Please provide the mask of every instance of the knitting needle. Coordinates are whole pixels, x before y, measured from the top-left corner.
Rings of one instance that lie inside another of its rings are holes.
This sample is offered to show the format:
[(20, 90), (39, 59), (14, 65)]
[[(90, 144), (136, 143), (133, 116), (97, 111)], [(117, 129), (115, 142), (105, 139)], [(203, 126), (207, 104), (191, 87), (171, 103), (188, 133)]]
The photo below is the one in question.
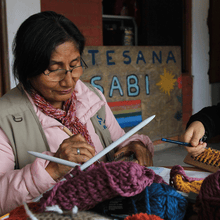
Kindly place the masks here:
[(120, 144), (135, 133), (150, 122), (156, 116), (154, 115), (146, 119), (140, 123), (132, 129), (129, 131), (116, 141), (114, 142), (104, 149), (89, 160), (83, 164), (82, 163), (81, 167), (80, 167), (82, 171), (88, 167), (103, 156), (107, 154), (110, 151)]
[[(28, 153), (36, 157), (37, 157), (50, 161), (58, 163), (64, 165), (72, 167), (78, 166), (76, 165), (80, 166), (80, 164), (72, 162), (58, 158), (44, 154), (37, 152), (32, 151), (28, 151)], [(63, 130), (70, 136), (74, 135), (73, 134), (67, 127), (63, 127)]]
[(80, 166), (80, 164), (73, 162), (62, 159), (55, 157), (51, 156), (41, 153), (32, 151), (28, 151), (28, 153), (36, 157), (37, 157), (50, 161), (64, 165), (71, 167)]
[(172, 143), (186, 146), (191, 147), (193, 146), (190, 144), (191, 143), (177, 141), (169, 139), (164, 138), (160, 139), (165, 142), (169, 142)]
[(154, 115), (150, 117), (149, 117), (129, 131), (116, 141), (111, 144), (96, 155), (86, 162), (84, 164), (80, 165), (73, 162), (68, 161), (54, 157), (40, 153), (31, 151), (29, 151), (27, 152), (37, 157), (48, 160), (54, 162), (55, 162), (72, 167), (74, 167), (77, 165), (79, 165), (82, 171), (98, 160), (105, 155), (110, 151), (120, 144), (139, 130), (150, 122), (156, 116)]

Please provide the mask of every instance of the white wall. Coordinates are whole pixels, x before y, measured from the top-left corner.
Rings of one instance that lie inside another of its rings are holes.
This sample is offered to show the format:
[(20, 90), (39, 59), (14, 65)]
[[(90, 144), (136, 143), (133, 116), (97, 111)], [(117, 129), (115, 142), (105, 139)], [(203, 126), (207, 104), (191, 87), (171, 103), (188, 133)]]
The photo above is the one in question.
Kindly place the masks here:
[(193, 113), (197, 112), (204, 107), (212, 104), (211, 95), (211, 86), (209, 83), (208, 73), (209, 63), (209, 36), (207, 22), (208, 13), (209, 5), (209, 0), (193, 0), (192, 3), (192, 64), (193, 86), (193, 104), (192, 102)]
[(10, 80), (11, 80), (10, 84), (11, 88), (15, 87), (15, 82), (14, 78), (12, 74), (12, 64), (13, 60), (12, 49), (12, 43), (17, 30), (23, 21), (31, 15), (35, 13), (40, 12), (41, 8), (40, 7), (40, 0), (6, 0), (7, 23), (8, 39), (8, 43), (9, 49), (8, 47), (9, 52), (10, 72)]

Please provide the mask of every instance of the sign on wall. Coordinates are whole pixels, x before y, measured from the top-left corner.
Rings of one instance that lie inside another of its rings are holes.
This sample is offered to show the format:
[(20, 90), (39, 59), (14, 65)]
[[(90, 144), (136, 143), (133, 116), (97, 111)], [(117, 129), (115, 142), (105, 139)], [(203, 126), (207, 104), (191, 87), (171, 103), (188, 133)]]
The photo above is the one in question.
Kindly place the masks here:
[(127, 131), (145, 119), (152, 115), (157, 115), (153, 120), (138, 133), (148, 135), (153, 140), (158, 140), (162, 137), (169, 137), (178, 135), (182, 133), (182, 101), (181, 58), (181, 51), (180, 47), (170, 46), (100, 46), (96, 47), (92, 46), (87, 46), (84, 51), (83, 57), (89, 68), (85, 70), (81, 80), (90, 83), (103, 92), (112, 111), (122, 128)]

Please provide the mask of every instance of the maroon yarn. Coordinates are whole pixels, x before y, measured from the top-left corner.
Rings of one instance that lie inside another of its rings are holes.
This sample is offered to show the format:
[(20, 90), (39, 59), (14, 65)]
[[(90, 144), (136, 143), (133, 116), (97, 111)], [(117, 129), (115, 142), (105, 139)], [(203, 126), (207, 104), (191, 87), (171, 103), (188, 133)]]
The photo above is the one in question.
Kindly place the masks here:
[(198, 209), (198, 218), (199, 220), (206, 219), (215, 220), (220, 219), (220, 170), (215, 173), (211, 174), (207, 177), (204, 180), (201, 186), (201, 188), (198, 196), (197, 197), (196, 206)]
[(170, 172), (170, 185), (173, 186), (173, 180), (176, 174), (178, 174), (182, 175), (183, 182), (184, 181), (189, 182), (201, 180), (205, 179), (203, 178), (196, 178), (188, 177), (185, 172), (182, 166), (178, 165), (174, 165), (176, 166), (173, 166)]
[(66, 180), (59, 182), (49, 191), (43, 194), (43, 196), (40, 201), (40, 210), (44, 211), (47, 206), (59, 205), (61, 209), (67, 210), (71, 210), (75, 205), (81, 210), (87, 210), (92, 208), (100, 202), (105, 200), (110, 199), (119, 195), (121, 196), (128, 197), (138, 194), (144, 190), (146, 186), (150, 186), (153, 182), (166, 184), (164, 180), (159, 176), (155, 174), (153, 170), (149, 169), (146, 167), (133, 162), (117, 161), (119, 162), (113, 162), (107, 163), (101, 162), (100, 164), (91, 166), (85, 171), (81, 171), (79, 166), (75, 167), (71, 174), (75, 177), (68, 175), (65, 176)]

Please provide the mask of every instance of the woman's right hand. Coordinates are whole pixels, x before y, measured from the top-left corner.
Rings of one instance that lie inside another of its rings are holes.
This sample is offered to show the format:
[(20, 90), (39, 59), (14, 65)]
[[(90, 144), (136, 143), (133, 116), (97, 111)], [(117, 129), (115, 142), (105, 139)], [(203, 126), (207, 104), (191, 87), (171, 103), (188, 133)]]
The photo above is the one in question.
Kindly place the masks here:
[(193, 156), (195, 157), (202, 153), (207, 145), (207, 143), (203, 142), (200, 141), (202, 137), (203, 137), (205, 133), (205, 129), (203, 124), (199, 121), (195, 121), (191, 123), (185, 132), (181, 137), (181, 141), (189, 143), (193, 146), (191, 147), (185, 147), (188, 152)]
[[(80, 134), (76, 134), (64, 140), (57, 151), (54, 156), (55, 157), (73, 162), (78, 163), (83, 163), (95, 156), (95, 151), (94, 147), (88, 144), (84, 137)], [(62, 177), (66, 174), (72, 169), (71, 167), (60, 164), (53, 162), (49, 162), (49, 163), (46, 168), (46, 170), (51, 176), (54, 180), (56, 180)], [(76, 153), (79, 148), (80, 154)]]

